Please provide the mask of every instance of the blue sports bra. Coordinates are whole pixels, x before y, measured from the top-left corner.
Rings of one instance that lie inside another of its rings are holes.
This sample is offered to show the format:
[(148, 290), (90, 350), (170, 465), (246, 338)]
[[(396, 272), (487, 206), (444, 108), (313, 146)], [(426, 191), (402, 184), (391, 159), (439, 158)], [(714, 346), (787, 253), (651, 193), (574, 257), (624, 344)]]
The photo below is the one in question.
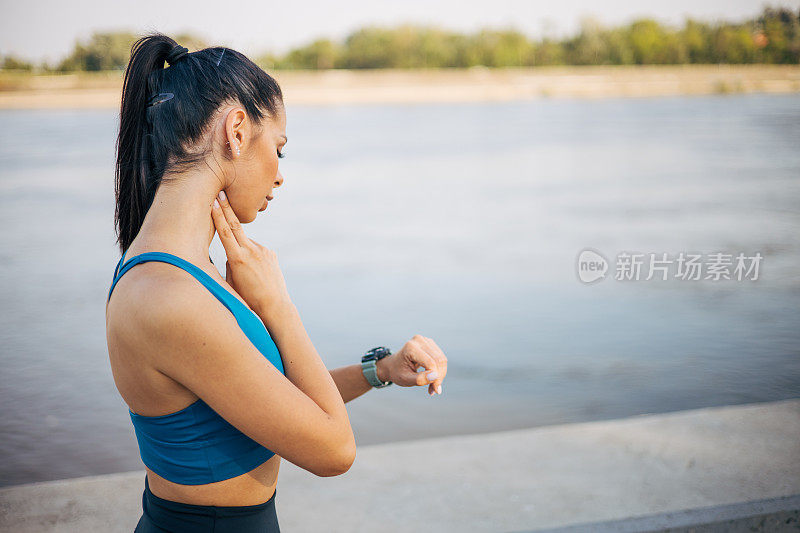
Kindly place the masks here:
[[(207, 484), (235, 477), (250, 471), (272, 457), (274, 453), (247, 436), (225, 420), (199, 397), (194, 403), (176, 412), (159, 416), (141, 416), (129, 410), (143, 463), (157, 474), (172, 482), (189, 485)], [(245, 305), (199, 267), (177, 256), (164, 252), (146, 252), (130, 258), (123, 266), (124, 252), (115, 270), (108, 298), (121, 277), (136, 264), (149, 261), (158, 261), (170, 263), (188, 272), (202, 284), (230, 311), (245, 334), (256, 347), (281, 373), (285, 374), (281, 355), (260, 318)]]

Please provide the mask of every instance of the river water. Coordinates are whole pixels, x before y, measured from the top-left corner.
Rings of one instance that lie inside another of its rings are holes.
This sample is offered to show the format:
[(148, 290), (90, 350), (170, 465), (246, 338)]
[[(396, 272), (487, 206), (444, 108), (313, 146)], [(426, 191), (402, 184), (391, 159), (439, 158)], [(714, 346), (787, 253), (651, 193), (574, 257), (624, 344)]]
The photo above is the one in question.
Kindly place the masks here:
[[(398, 348), (416, 332), (434, 338), (449, 356), (442, 396), (429, 397), (424, 388), (391, 387), (371, 391), (347, 405), (359, 445), (455, 434), (475, 433), (722, 405), (800, 397), (800, 96), (732, 95), (641, 99), (551, 100), (481, 104), (298, 106), (288, 108), (286, 158), (280, 162), (285, 181), (268, 210), (244, 228), (252, 238), (277, 251), (288, 286), (311, 337), (329, 368), (357, 363), (362, 352), (376, 345)], [(113, 230), (113, 162), (118, 113), (104, 110), (0, 111), (0, 364), (0, 486), (142, 468), (128, 412), (112, 381), (105, 338), (104, 303), (118, 257)], [(670, 259), (681, 253), (762, 255), (757, 278), (684, 280), (669, 273), (669, 279), (615, 279), (620, 253), (667, 254)], [(606, 278), (590, 284), (580, 282), (576, 268), (578, 254), (589, 247), (610, 263)], [(216, 238), (210, 255), (224, 271), (224, 250)]]

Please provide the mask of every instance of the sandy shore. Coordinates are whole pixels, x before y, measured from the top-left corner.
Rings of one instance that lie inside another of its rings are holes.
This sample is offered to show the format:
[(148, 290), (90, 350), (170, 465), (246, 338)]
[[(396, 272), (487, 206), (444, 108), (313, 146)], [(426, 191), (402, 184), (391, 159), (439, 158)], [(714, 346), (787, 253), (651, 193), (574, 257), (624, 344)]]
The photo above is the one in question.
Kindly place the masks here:
[[(321, 478), (282, 460), (275, 502), (279, 521), (285, 531), (374, 532), (485, 532), (555, 529), (561, 533), (684, 531), (711, 532), (796, 530), (800, 516), (800, 398), (776, 402), (708, 408), (611, 420), (365, 446), (359, 446), (354, 466), (342, 476)], [(141, 515), (144, 470), (0, 488), (0, 531), (131, 532)]]
[[(636, 97), (741, 93), (781, 93), (800, 92), (800, 65), (683, 65), (679, 66), (625, 66), (520, 68), (500, 69), (386, 70), (278, 71), (272, 72), (281, 85), (287, 104), (322, 105), (361, 103), (406, 103), (502, 101), (537, 98), (585, 98)], [(31, 75), (0, 72), (0, 109), (74, 108), (119, 108), (122, 72), (51, 75)]]

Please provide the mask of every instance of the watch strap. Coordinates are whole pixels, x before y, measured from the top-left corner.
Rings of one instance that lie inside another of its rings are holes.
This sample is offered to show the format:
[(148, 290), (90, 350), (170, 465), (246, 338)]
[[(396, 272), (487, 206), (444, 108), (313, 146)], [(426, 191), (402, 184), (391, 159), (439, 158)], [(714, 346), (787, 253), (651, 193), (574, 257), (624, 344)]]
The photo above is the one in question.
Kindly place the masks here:
[(377, 360), (389, 355), (390, 353), (387, 349), (376, 358), (372, 353), (377, 351), (378, 349), (371, 350), (363, 357), (361, 362), (362, 372), (369, 383), (376, 388), (382, 388), (392, 384), (391, 380), (383, 382), (378, 378), (377, 371)]

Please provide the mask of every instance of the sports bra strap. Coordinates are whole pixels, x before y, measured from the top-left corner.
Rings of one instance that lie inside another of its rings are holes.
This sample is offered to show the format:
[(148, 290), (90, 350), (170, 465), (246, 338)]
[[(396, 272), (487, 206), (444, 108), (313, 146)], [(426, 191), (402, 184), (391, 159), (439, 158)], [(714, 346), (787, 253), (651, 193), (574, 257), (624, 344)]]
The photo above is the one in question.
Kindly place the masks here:
[(119, 271), (120, 267), (123, 263), (124, 262), (125, 254), (127, 251), (126, 249), (122, 254), (120, 261), (117, 264), (114, 271), (114, 275), (112, 279), (112, 283), (114, 278), (116, 278)]
[(150, 261), (158, 261), (172, 264), (186, 271), (194, 277), (203, 285), (227, 308), (236, 316), (233, 306), (238, 305), (247, 309), (245, 305), (223, 287), (207, 273), (192, 263), (172, 254), (164, 252), (146, 252), (132, 257), (123, 265), (120, 260), (121, 269), (119, 266), (109, 291), (107, 299), (109, 299), (119, 279), (128, 271), (137, 264)]
[[(117, 276), (119, 272), (121, 265), (123, 265), (125, 257), (126, 252), (127, 254), (127, 248), (122, 254), (120, 261), (117, 264), (115, 268), (113, 277), (112, 278), (112, 284), (114, 279), (116, 279)], [(210, 254), (209, 256), (209, 261), (213, 264), (213, 259), (212, 261)], [(163, 252), (158, 252), (161, 253), (165, 253)], [(168, 254), (171, 255), (173, 254)]]

